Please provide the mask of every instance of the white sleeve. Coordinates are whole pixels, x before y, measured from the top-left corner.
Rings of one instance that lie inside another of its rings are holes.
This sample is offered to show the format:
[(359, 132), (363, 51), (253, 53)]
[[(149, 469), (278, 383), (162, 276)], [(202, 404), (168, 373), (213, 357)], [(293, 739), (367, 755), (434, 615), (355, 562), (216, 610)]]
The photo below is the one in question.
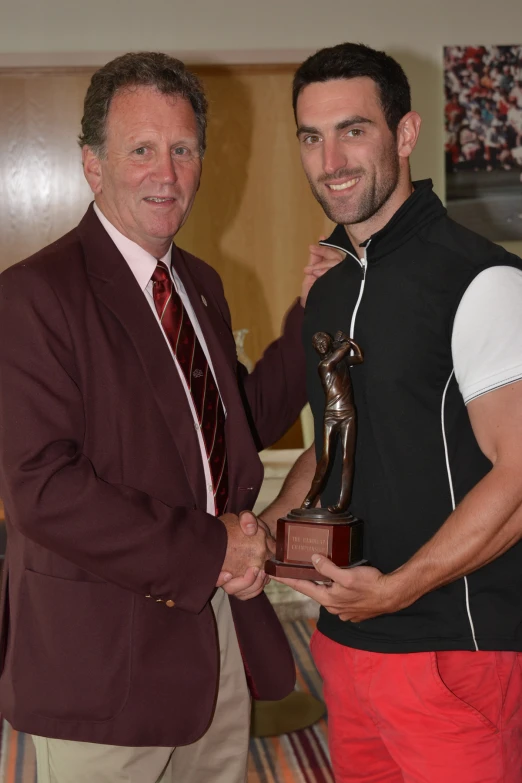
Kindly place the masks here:
[(466, 404), (481, 395), (514, 381), (522, 379), (522, 270), (507, 266), (496, 266), (481, 272), (467, 288), (461, 300), (455, 317), (452, 335), (452, 351), (455, 374), (462, 395)]

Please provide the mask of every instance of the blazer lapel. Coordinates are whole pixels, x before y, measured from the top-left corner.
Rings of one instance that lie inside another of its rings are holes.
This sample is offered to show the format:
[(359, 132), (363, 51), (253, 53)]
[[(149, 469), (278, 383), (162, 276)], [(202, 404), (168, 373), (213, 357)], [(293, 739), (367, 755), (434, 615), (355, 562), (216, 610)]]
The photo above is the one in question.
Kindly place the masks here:
[[(201, 466), (201, 454), (190, 408), (180, 377), (159, 326), (130, 268), (99, 221), (91, 206), (78, 228), (85, 253), (87, 269), (95, 295), (115, 316), (129, 335), (151, 387), (151, 392), (162, 413), (167, 427), (171, 433), (184, 465), (188, 483), (192, 488), (196, 501), (201, 506), (206, 495), (204, 476)], [(133, 361), (129, 356), (114, 357), (116, 361)]]
[(234, 339), (229, 324), (225, 320), (212, 292), (202, 279), (192, 274), (190, 260), (182, 250), (174, 246), (172, 260), (175, 269), (182, 281), (203, 334), (211, 357), (217, 383), (227, 415), (225, 427), (227, 446), (229, 473), (229, 488), (231, 503), (236, 504), (235, 494), (238, 488), (242, 490), (259, 487), (262, 481), (263, 471), (249, 426), (237, 382), (237, 357)]

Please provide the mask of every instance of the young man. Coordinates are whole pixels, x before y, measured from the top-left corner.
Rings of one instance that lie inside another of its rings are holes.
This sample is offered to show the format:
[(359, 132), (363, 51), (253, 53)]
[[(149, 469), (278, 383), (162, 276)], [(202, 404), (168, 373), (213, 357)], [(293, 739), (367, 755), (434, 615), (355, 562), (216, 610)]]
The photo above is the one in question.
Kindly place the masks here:
[[(522, 753), (522, 262), (515, 256), (451, 221), (428, 181), (411, 183), (409, 162), (422, 122), (411, 108), (408, 80), (398, 63), (384, 53), (349, 43), (318, 51), (296, 71), (293, 94), (302, 163), (313, 192), (328, 216), (338, 224), (326, 244), (346, 254), (344, 262), (327, 273), (312, 290), (305, 311), (304, 341), (307, 354), (309, 395), (316, 422), (316, 450), (321, 453), (324, 400), (311, 338), (317, 332), (345, 331), (364, 351), (364, 363), (351, 369), (358, 428), (351, 511), (365, 522), (367, 566), (342, 571), (324, 557), (313, 556), (316, 569), (334, 581), (331, 586), (285, 580), (324, 605), (311, 648), (324, 681), (329, 717), (330, 745), (336, 781), (427, 782), (520, 782)], [(269, 522), (303, 500), (315, 470), (315, 455), (310, 449), (296, 464), (279, 498), (264, 516)], [(340, 492), (339, 454), (321, 505), (334, 505)]]

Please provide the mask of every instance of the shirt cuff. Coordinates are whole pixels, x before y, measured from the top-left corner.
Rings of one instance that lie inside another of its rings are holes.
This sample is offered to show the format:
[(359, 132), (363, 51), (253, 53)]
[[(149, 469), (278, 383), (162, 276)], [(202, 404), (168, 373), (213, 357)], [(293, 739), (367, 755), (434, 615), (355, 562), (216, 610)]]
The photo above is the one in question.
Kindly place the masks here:
[(462, 396), (466, 405), (474, 399), (496, 389), (522, 379), (522, 363), (508, 370), (504, 370), (472, 384), (467, 387), (461, 389)]

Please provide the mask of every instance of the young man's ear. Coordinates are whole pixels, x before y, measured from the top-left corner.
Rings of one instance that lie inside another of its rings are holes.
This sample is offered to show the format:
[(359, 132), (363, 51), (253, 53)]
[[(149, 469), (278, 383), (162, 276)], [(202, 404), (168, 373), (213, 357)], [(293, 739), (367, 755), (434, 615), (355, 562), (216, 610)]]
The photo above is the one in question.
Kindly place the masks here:
[(410, 111), (400, 119), (397, 131), (397, 149), (399, 157), (408, 158), (412, 153), (416, 145), (420, 130), (422, 120), (419, 114), (414, 111)]
[(84, 175), (93, 193), (96, 194), (101, 193), (102, 189), (102, 173), (101, 160), (92, 150), (87, 144), (82, 147), (82, 160)]

